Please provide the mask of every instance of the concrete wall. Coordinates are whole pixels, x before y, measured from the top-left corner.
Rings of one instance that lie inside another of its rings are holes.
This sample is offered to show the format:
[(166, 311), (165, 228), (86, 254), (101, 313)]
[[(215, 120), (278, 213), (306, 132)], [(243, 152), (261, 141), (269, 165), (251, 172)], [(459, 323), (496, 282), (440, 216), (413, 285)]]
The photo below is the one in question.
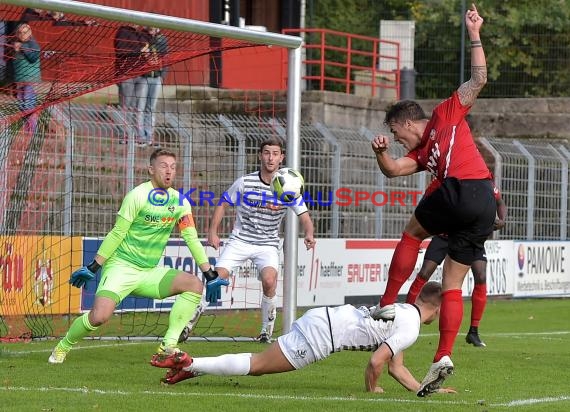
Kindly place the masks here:
[[(469, 116), (470, 123), (475, 136), (511, 137), (541, 137), (570, 138), (570, 98), (522, 98), (518, 99), (479, 99), (473, 107)], [(383, 126), (383, 122), (386, 108), (392, 103), (375, 98), (363, 97), (330, 92), (312, 92), (303, 93), (302, 114), (303, 120), (310, 122), (320, 121), (330, 126), (349, 127), (357, 128), (365, 126), (373, 130), (380, 130)], [(420, 103), (426, 112), (430, 113), (439, 100), (421, 100)]]
[[(570, 138), (570, 98), (518, 98), (516, 99), (478, 99), (468, 118), (475, 136), (508, 137), (529, 137)], [(327, 125), (357, 129), (363, 126), (376, 131), (384, 129), (383, 122), (386, 108), (393, 102), (374, 98), (331, 92), (309, 91), (302, 94), (302, 122), (312, 123), (321, 122)], [(254, 91), (242, 91), (217, 89), (201, 86), (165, 86), (158, 110), (186, 113), (195, 112), (216, 112), (243, 113), (243, 102), (261, 99), (260, 108), (268, 112), (274, 107), (279, 116), (285, 116), (286, 106), (286, 92), (265, 92), (261, 95)], [(106, 101), (116, 101), (116, 86), (111, 86), (98, 94), (105, 97)], [(439, 100), (419, 100), (426, 113), (430, 114)], [(90, 101), (94, 93), (77, 99), (81, 101)]]

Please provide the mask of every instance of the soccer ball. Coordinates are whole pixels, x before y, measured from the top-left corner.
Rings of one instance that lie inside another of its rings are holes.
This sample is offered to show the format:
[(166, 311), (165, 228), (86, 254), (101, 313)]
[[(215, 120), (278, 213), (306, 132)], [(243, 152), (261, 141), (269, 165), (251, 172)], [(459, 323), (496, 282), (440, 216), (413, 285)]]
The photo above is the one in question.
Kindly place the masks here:
[(301, 196), (304, 190), (304, 179), (301, 173), (295, 169), (287, 168), (281, 168), (273, 175), (271, 182), (271, 190), (276, 193), (278, 199), (284, 202), (291, 202)]

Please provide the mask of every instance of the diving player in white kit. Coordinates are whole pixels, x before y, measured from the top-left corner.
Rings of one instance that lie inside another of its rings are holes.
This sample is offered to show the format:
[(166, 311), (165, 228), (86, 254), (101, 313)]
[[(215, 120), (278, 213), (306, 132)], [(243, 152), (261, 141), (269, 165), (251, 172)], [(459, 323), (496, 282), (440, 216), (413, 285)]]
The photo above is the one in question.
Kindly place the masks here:
[[(403, 351), (412, 345), (418, 338), (421, 323), (429, 324), (438, 317), (441, 303), (441, 285), (436, 282), (428, 282), (422, 289), (415, 304), (395, 304), (395, 316), (393, 321), (373, 320), (368, 309), (364, 307), (358, 309), (351, 305), (346, 305), (335, 307), (322, 307), (311, 309), (293, 323), (290, 332), (280, 337), (263, 352), (253, 353), (227, 354), (215, 357), (193, 358), (183, 352), (176, 353), (158, 362), (152, 361), (154, 367), (170, 368), (162, 382), (172, 384), (204, 374), (225, 376), (238, 375), (258, 375), (286, 372), (301, 368), (327, 357), (332, 353), (347, 350), (374, 351), (365, 371), (365, 387), (367, 391), (380, 393), (384, 391), (377, 383), (385, 364), (388, 364), (391, 375), (409, 391), (419, 391), (420, 384), (403, 364)], [(455, 391), (448, 388), (440, 388), (440, 392), (450, 393)]]

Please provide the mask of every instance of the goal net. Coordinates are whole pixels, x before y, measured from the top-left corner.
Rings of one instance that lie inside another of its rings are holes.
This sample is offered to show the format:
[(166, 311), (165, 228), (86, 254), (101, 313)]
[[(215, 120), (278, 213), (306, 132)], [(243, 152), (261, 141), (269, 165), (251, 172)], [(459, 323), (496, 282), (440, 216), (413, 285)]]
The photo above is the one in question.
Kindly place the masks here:
[[(2, 172), (0, 176), (0, 340), (63, 336), (74, 317), (90, 309), (94, 301), (95, 283), (81, 290), (67, 284), (72, 271), (91, 261), (102, 239), (112, 228), (123, 197), (131, 188), (148, 179), (149, 154), (158, 146), (175, 151), (179, 160), (175, 186), (193, 199), (193, 210), (199, 234), (205, 237), (216, 200), (238, 176), (258, 169), (258, 144), (269, 136), (295, 139), (299, 97), (291, 98), (291, 90), (298, 89), (298, 73), (291, 69), (291, 61), (297, 62), (299, 39), (270, 33), (259, 33), (213, 24), (59, 0), (27, 1), (13, 0), (0, 5), (0, 45), (0, 161)], [(253, 337), (259, 329), (261, 286), (254, 269), (247, 263), (235, 271), (230, 287), (224, 289), (221, 306), (207, 309), (193, 333), (199, 336)], [(174, 298), (161, 301), (129, 297), (118, 307), (114, 319), (99, 331), (99, 336), (154, 338), (164, 333)], [(160, 264), (201, 275), (184, 243), (173, 234)], [(225, 216), (219, 236), (228, 237), (233, 224), (233, 212)], [(207, 247), (208, 254), (214, 263), (219, 252)], [(280, 281), (278, 302), (283, 303), (283, 287)], [(26, 8), (41, 3), (45, 9)]]

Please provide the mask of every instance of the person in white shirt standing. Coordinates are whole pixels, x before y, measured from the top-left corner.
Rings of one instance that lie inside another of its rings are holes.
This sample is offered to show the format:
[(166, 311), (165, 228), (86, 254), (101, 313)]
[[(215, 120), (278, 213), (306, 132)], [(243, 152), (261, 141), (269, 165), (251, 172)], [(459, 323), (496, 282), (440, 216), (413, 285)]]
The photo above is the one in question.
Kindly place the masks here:
[(258, 341), (265, 343), (271, 343), (276, 315), (276, 295), (279, 261), (278, 251), (280, 244), (279, 229), (286, 212), (286, 206), (291, 207), (298, 217), (304, 231), (304, 241), (307, 251), (315, 246), (313, 222), (304, 202), (280, 203), (271, 190), (270, 183), (273, 176), (280, 167), (285, 157), (282, 139), (274, 137), (265, 140), (261, 143), (258, 155), (261, 165), (258, 171), (242, 176), (235, 181), (224, 195), (229, 202), (219, 202), (212, 215), (208, 237), (209, 244), (217, 250), (220, 246), (219, 227), (227, 207), (232, 203), (237, 208), (235, 224), (229, 239), (216, 263), (216, 269), (222, 278), (228, 278), (233, 269), (250, 259), (258, 269), (263, 291), (261, 303), (262, 326)]

